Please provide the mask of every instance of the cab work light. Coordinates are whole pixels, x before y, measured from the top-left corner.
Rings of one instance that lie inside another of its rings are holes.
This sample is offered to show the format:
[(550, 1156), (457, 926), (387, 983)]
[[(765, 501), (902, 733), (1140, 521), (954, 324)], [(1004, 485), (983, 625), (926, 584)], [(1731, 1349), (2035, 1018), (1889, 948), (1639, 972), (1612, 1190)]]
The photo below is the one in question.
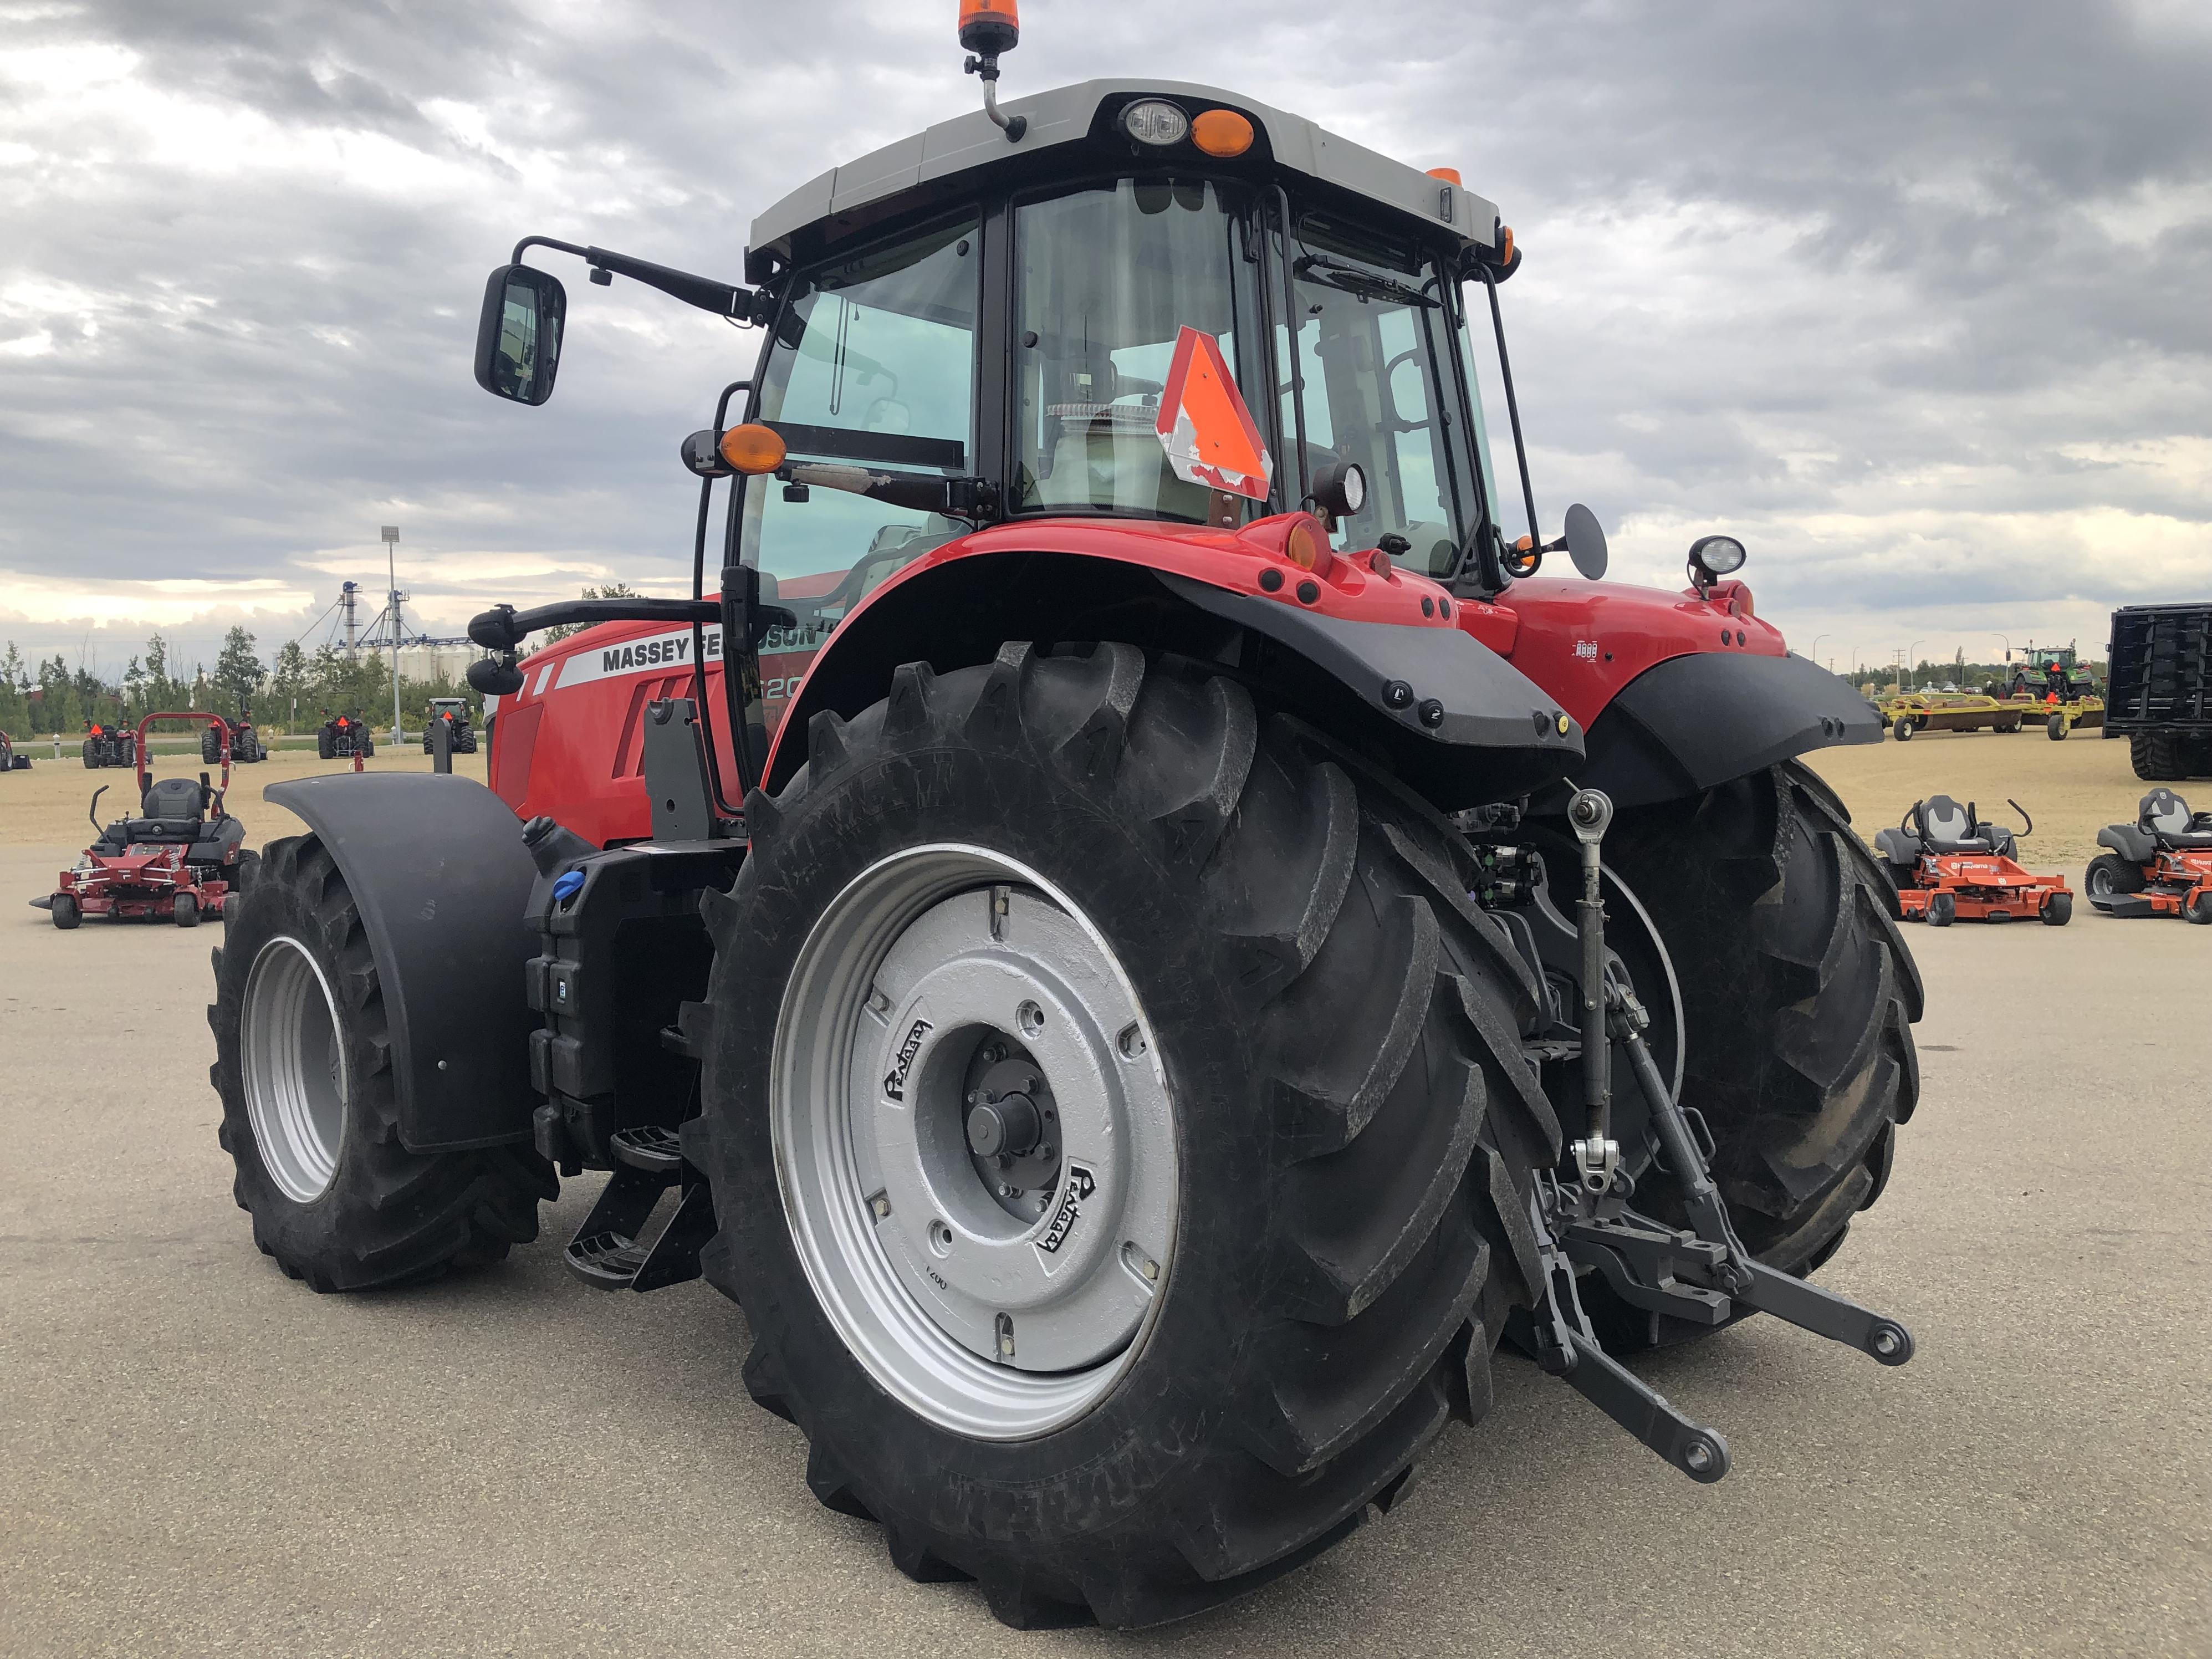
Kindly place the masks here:
[(1138, 142), (1157, 147), (1164, 147), (1180, 143), (1190, 131), (1190, 120), (1176, 105), (1162, 100), (1150, 99), (1133, 102), (1124, 112), (1121, 123), (1128, 135)]

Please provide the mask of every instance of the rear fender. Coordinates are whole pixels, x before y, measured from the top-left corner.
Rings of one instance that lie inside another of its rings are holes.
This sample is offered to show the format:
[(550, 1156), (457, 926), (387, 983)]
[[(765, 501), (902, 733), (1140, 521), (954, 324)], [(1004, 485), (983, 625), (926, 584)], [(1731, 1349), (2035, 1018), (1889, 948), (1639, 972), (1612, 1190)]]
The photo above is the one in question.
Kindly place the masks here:
[[(1375, 606), (1299, 605), (1258, 590), (1259, 559), (1237, 555), (1243, 592), (1146, 559), (1115, 557), (1110, 532), (1085, 527), (1085, 538), (1107, 545), (1078, 550), (1006, 547), (914, 565), (879, 588), (838, 628), (816, 659), (782, 721), (767, 769), (767, 787), (781, 788), (805, 762), (809, 722), (824, 710), (848, 718), (887, 696), (898, 665), (922, 660), (939, 673), (993, 661), (1002, 641), (1028, 641), (1039, 646), (1112, 640), (1220, 663), (1322, 729), (1381, 755), (1437, 805), (1448, 808), (1522, 793), (1565, 775), (1582, 761), (1582, 730), (1545, 691), (1486, 646), (1450, 624), (1421, 625), (1417, 592), (1410, 624)], [(1146, 554), (1160, 538), (1127, 537)], [(1069, 526), (1039, 525), (1018, 527), (1037, 533)], [(1016, 527), (991, 533), (1003, 545)], [(1424, 583), (1431, 600), (1446, 591)]]
[(335, 775), (278, 784), (266, 790), (266, 798), (299, 816), (330, 851), (347, 884), (375, 958), (391, 1046), (401, 1142), (412, 1152), (452, 1151), (529, 1139), (536, 1097), (529, 1073), (529, 1041), (538, 1022), (526, 1001), (526, 973), (537, 942), (525, 923), (537, 872), (514, 813), (498, 797), (471, 780), (449, 774)]
[(2114, 823), (2098, 831), (2097, 844), (2111, 849), (2130, 862), (2139, 865), (2149, 865), (2155, 857), (2155, 842), (2151, 834), (2133, 824)]
[(1620, 807), (1635, 806), (1689, 796), (1822, 747), (1878, 743), (1883, 735), (1879, 715), (1846, 682), (1801, 657), (1705, 652), (1670, 658), (1644, 672), (1613, 696), (1589, 728), (1587, 763), (1576, 781), (1606, 791)]

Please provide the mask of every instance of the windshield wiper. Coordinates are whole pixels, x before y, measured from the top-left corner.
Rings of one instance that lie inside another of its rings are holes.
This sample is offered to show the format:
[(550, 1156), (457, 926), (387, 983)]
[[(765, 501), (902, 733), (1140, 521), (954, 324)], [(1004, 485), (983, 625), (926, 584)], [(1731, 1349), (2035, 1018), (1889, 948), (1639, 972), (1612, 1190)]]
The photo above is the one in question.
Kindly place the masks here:
[(1294, 270), (1307, 280), (1366, 299), (1387, 300), (1405, 305), (1426, 308), (1438, 308), (1439, 301), (1407, 285), (1324, 255), (1307, 253), (1296, 259)]

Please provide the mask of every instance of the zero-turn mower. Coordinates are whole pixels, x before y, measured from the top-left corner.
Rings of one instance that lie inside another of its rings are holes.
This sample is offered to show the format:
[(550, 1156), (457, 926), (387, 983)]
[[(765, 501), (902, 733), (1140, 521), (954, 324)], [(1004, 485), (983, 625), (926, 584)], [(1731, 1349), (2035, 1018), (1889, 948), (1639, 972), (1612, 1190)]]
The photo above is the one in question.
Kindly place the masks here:
[(1981, 821), (1972, 802), (1963, 805), (1945, 794), (1914, 802), (1898, 827), (1878, 831), (1875, 847), (1890, 862), (1905, 919), (1943, 927), (1960, 919), (2002, 922), (2033, 918), (2051, 926), (2063, 926), (2071, 918), (2072, 896), (2063, 877), (2036, 875), (2014, 861), (2017, 842), (2033, 832), (2033, 819), (2016, 801), (2008, 801), (2027, 821), (2020, 830)]
[(30, 769), (32, 763), (28, 756), (17, 753), (11, 738), (3, 731), (0, 731), (0, 772)]
[(2182, 915), (2192, 922), (2212, 926), (2212, 812), (2194, 812), (2173, 790), (2160, 786), (2142, 797), (2136, 823), (2112, 824), (2099, 831), (2098, 844), (2113, 849), (2092, 860), (2085, 872), (2084, 889), (2093, 906), (2116, 916)]
[[(101, 826), (97, 805), (107, 785), (95, 790), (88, 815), (99, 836), (70, 869), (62, 872), (54, 894), (29, 902), (46, 911), (58, 929), (74, 929), (84, 917), (167, 921), (192, 927), (205, 917), (225, 915), (231, 896), (243, 887), (259, 855), (244, 848), (245, 828), (223, 806), (230, 771), (227, 741), (221, 745), (222, 781), (211, 787), (207, 777), (152, 779), (142, 757), (137, 775), (139, 812)], [(149, 714), (137, 728), (137, 753), (146, 756), (146, 729), (158, 720), (207, 720), (228, 735), (222, 717), (192, 711)]]
[[(755, 328), (678, 450), (696, 495), (690, 597), (590, 599), (474, 617), (490, 782), (407, 771), (282, 783), (269, 792), (309, 827), (273, 845), (216, 961), (214, 1028), (224, 1146), (260, 1248), (319, 1291), (416, 1281), (530, 1241), (561, 1177), (604, 1171), (566, 1264), (586, 1285), (630, 1294), (703, 1279), (746, 1310), (743, 1390), (806, 1435), (811, 1492), (881, 1530), (892, 1563), (920, 1581), (973, 1579), (1009, 1623), (1149, 1624), (1200, 1611), (1306, 1563), (1398, 1500), (1437, 1436), (1489, 1410), (1493, 1352), (1508, 1341), (1689, 1479), (1721, 1479), (1729, 1449), (1621, 1358), (1762, 1311), (1887, 1366), (1911, 1358), (1905, 1327), (1809, 1280), (1884, 1187), (1917, 1085), (1911, 1028), (1923, 1000), (1888, 878), (1803, 755), (1880, 738), (1877, 716), (1758, 615), (1734, 538), (1696, 540), (1680, 592), (1605, 581), (1603, 532), (1580, 506), (1541, 535), (1502, 349), (1495, 360), (1516, 450), (1492, 465), (1474, 344), (1504, 342), (1499, 289), (1524, 258), (1489, 200), (1247, 97), (1182, 82), (1100, 78), (999, 106), (1012, 0), (964, 0), (962, 32), (986, 105), (805, 184), (753, 222), (740, 284), (530, 235), (485, 284), (475, 369), (485, 390), (544, 421), (568, 328), (566, 290), (533, 247)], [(533, 632), (580, 629), (520, 661)]]

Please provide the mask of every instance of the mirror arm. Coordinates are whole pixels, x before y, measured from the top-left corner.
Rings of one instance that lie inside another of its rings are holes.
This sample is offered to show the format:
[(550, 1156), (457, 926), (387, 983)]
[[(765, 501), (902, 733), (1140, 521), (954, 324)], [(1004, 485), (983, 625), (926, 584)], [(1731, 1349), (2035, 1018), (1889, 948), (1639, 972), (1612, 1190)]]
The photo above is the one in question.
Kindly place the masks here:
[(591, 266), (593, 283), (605, 284), (615, 275), (624, 276), (659, 290), (687, 304), (720, 316), (745, 322), (758, 321), (768, 300), (758, 291), (692, 274), (593, 246), (579, 246), (545, 237), (528, 236), (517, 242), (510, 263), (521, 264), (526, 249), (541, 246), (580, 257)]
[(476, 616), (467, 626), (471, 641), (495, 653), (513, 650), (531, 633), (553, 626), (581, 627), (605, 622), (637, 620), (684, 624), (696, 621), (720, 622), (720, 608), (713, 602), (632, 597), (607, 599), (582, 599), (560, 602), (525, 611), (502, 605)]

